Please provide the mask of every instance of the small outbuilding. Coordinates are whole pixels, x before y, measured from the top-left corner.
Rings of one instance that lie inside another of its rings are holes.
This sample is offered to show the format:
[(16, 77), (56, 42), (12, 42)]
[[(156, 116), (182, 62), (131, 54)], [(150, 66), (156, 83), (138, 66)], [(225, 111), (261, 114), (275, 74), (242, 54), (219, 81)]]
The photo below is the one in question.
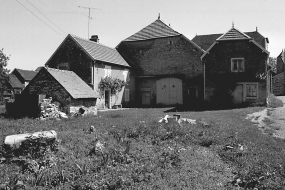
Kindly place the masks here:
[(32, 80), (24, 90), (22, 93), (22, 97), (37, 97), (37, 101), (41, 101), (43, 98), (47, 98), (52, 97), (53, 101), (57, 102), (62, 110), (68, 113), (70, 112), (70, 107), (82, 107), (80, 106), (88, 107), (92, 107), (96, 106), (96, 101), (98, 97), (99, 99), (99, 94), (97, 93), (76, 74), (72, 71), (62, 70), (49, 68), (47, 67), (43, 67)]

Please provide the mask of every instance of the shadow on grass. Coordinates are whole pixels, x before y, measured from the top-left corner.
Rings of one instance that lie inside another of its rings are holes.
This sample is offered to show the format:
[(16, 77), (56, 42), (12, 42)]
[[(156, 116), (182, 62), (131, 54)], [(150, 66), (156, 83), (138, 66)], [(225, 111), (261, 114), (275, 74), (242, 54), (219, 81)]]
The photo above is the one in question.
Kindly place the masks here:
[(251, 105), (248, 103), (244, 103), (236, 105), (234, 104), (218, 104), (220, 105), (215, 104), (199, 103), (195, 104), (187, 105), (178, 105), (174, 107), (169, 109), (169, 110), (164, 111), (164, 113), (173, 112), (187, 112), (191, 111), (198, 112), (208, 111), (221, 110), (228, 110), (244, 108), (249, 107), (256, 106), (258, 105)]

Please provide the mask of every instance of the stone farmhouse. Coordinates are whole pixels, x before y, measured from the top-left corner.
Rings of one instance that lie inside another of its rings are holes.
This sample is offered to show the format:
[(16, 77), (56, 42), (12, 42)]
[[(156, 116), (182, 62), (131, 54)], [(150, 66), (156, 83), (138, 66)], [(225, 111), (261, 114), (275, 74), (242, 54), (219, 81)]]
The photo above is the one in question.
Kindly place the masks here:
[(230, 30), (223, 34), (199, 35), (195, 36), (192, 41), (201, 47), (205, 51), (201, 57), (204, 69), (204, 100), (217, 103), (218, 104), (227, 104), (231, 103), (238, 104), (245, 102), (260, 103), (265, 103), (267, 94), (270, 90), (270, 86), (266, 79), (270, 79), (271, 77), (269, 70), (270, 68), (268, 64), (269, 53), (267, 49), (267, 45), (269, 42), (268, 38), (263, 37), (257, 30), (252, 32), (242, 32), (233, 26)]

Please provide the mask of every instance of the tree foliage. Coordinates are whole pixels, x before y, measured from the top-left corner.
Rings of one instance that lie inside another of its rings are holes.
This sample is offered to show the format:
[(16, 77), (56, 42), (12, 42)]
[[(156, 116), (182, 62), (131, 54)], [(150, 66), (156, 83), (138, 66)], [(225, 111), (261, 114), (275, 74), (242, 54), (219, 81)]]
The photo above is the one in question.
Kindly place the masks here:
[(10, 60), (10, 55), (8, 56), (3, 52), (3, 48), (1, 49), (0, 50), (0, 101), (2, 98), (4, 89), (6, 88), (6, 84), (8, 76), (9, 70), (6, 68), (8, 64), (9, 58)]
[(99, 88), (101, 89), (108, 88), (111, 90), (111, 95), (115, 95), (121, 91), (122, 89), (126, 84), (127, 83), (123, 80), (117, 79), (119, 78), (115, 78), (108, 76), (104, 78), (101, 78), (101, 80), (99, 84)]

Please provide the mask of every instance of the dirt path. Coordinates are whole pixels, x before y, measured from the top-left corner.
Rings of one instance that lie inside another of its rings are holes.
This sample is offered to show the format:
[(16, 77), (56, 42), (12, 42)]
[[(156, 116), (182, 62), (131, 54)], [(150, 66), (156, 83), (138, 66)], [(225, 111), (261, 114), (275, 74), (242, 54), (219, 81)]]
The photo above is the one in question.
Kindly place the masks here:
[[(271, 115), (270, 116), (271, 121), (275, 122), (269, 126), (272, 127), (270, 128), (275, 129), (273, 136), (278, 137), (284, 139), (285, 139), (285, 106), (281, 107), (280, 107), (273, 110)], [(285, 104), (285, 96), (279, 96), (276, 98), (281, 99)]]

